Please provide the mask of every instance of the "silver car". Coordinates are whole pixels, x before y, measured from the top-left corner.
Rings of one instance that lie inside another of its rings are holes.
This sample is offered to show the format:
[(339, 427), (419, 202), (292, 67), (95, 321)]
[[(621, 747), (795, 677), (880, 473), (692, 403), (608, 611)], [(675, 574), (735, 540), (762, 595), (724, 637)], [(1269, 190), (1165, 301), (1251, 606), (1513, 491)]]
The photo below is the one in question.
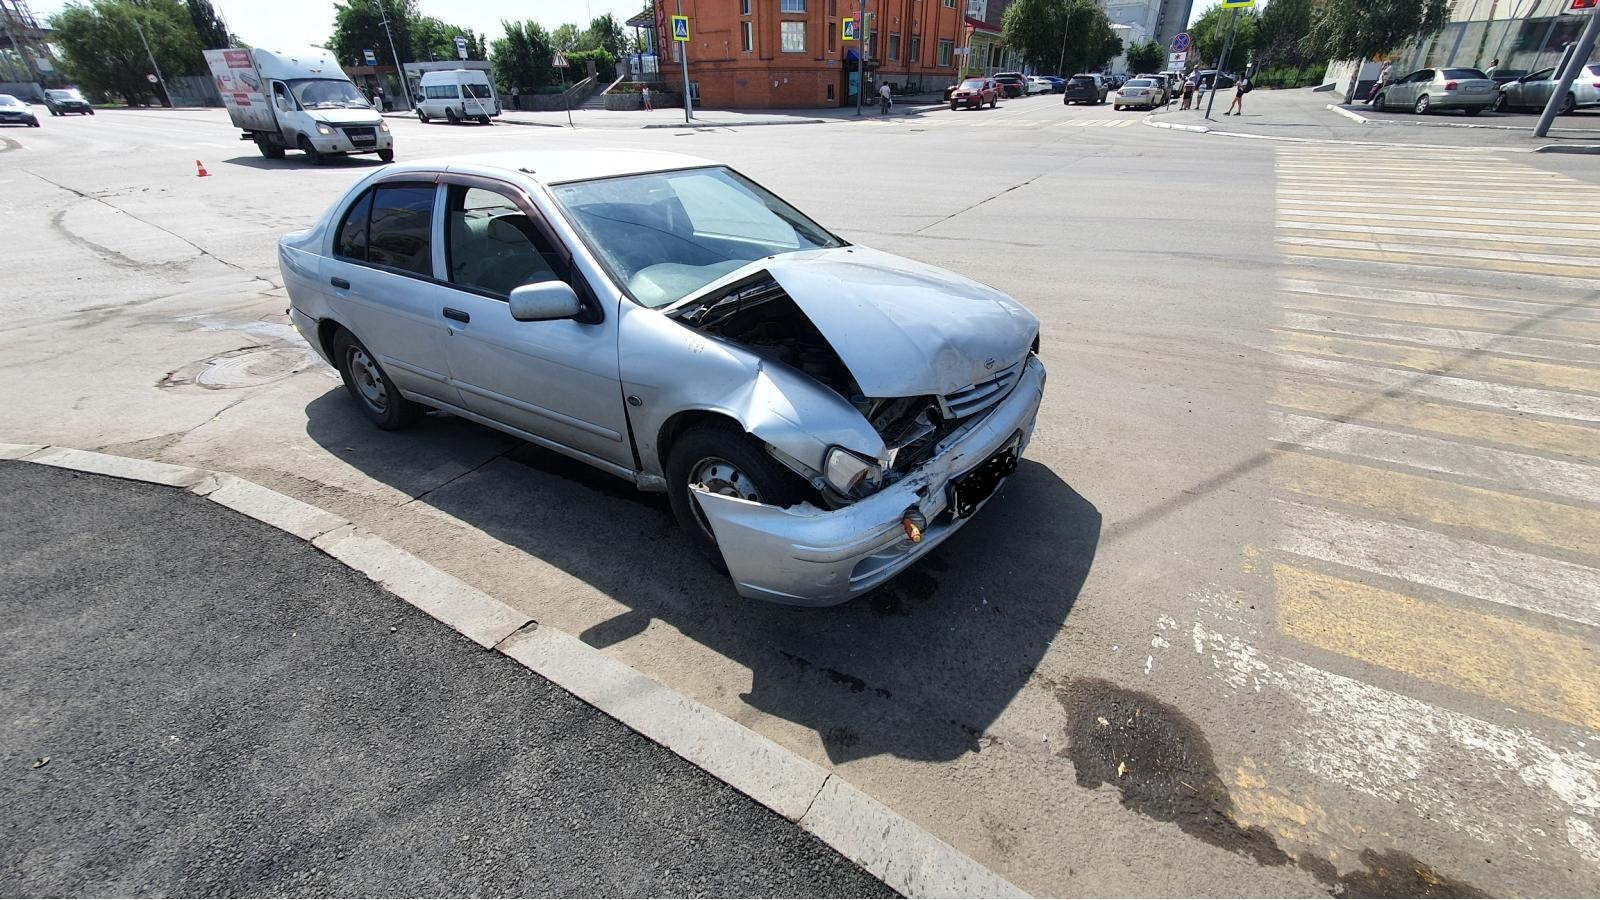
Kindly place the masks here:
[(1113, 101), (1114, 110), (1137, 106), (1147, 108), (1152, 108), (1165, 104), (1163, 89), (1154, 79), (1143, 77), (1128, 80), (1118, 91)]
[(1471, 68), (1432, 68), (1415, 71), (1383, 87), (1374, 99), (1376, 109), (1410, 109), (1419, 114), (1426, 114), (1437, 110), (1460, 109), (1470, 116), (1477, 115), (1494, 103), (1497, 93), (1494, 81), (1479, 70)]
[[(1492, 108), (1497, 111), (1520, 108), (1544, 109), (1557, 85), (1556, 69), (1552, 67), (1523, 76), (1502, 86)], [(1559, 108), (1560, 114), (1567, 114), (1579, 108), (1600, 106), (1600, 64), (1588, 64), (1579, 72)]]
[(840, 603), (888, 580), (964, 525), (1015, 468), (1031, 436), (1046, 377), (1038, 351), (1038, 320), (1007, 295), (950, 272), (845, 242), (744, 176), (722, 165), (677, 154), (619, 150), (499, 154), (383, 167), (359, 181), (310, 229), (280, 239), (280, 262), (296, 328), (341, 374), (357, 409), (381, 429), (403, 428), (430, 408), (455, 414), (577, 458), (651, 491), (665, 491), (692, 544), (729, 573), (743, 596), (810, 606)]

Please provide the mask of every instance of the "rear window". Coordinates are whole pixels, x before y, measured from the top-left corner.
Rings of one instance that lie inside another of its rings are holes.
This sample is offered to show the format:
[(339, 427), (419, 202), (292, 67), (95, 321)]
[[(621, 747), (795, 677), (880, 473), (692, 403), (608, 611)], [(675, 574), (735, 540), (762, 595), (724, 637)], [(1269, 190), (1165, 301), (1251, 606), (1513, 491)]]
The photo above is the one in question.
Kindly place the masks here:
[(1125, 86), (1140, 87), (1148, 87), (1154, 83), (1148, 79), (1133, 79), (1125, 83)]
[(466, 84), (464, 87), (469, 97), (480, 99), (492, 99), (492, 94), (489, 84)]
[(1486, 79), (1487, 77), (1482, 71), (1470, 68), (1448, 68), (1443, 70), (1445, 79)]
[(1070, 79), (1072, 84), (1079, 85), (1094, 85), (1094, 80), (1087, 76), (1075, 76)]

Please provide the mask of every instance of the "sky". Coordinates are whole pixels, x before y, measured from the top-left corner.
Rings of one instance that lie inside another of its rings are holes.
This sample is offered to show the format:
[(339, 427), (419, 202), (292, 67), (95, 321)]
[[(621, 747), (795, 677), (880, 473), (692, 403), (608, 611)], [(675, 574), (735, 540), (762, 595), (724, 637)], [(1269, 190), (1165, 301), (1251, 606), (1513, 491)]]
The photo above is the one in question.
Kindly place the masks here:
[[(533, 19), (550, 29), (570, 21), (583, 27), (595, 16), (610, 13), (623, 22), (646, 8), (648, 0), (416, 0), (421, 12), (486, 35), (490, 41), (503, 35), (500, 21)], [(231, 31), (251, 46), (285, 47), (321, 44), (331, 35), (334, 12), (333, 0), (212, 0), (214, 6), (225, 18)], [(68, 0), (28, 0), (36, 16), (44, 18), (60, 10)], [(1194, 0), (1191, 18), (1192, 22), (1219, 0)]]
[[(609, 12), (622, 22), (647, 8), (648, 0), (416, 0), (421, 13), (485, 34), (490, 41), (503, 35), (502, 20), (535, 20), (550, 29), (570, 21), (584, 27), (592, 18)], [(212, 0), (213, 6), (225, 18), (231, 31), (249, 44), (266, 48), (323, 44), (332, 33), (335, 4), (330, 0)], [(35, 17), (43, 19), (65, 7), (67, 0), (28, 0)]]

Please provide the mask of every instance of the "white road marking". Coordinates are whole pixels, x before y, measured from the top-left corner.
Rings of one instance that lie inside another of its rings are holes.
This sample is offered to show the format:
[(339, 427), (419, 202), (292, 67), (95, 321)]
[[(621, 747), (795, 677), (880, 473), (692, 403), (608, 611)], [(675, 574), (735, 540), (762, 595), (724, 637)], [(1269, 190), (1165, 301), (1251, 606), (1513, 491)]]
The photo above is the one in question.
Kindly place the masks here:
[[(1468, 208), (1498, 204), (1509, 204), (1503, 208), (1511, 209), (1513, 205), (1550, 207), (1564, 213), (1567, 208), (1573, 205), (1573, 198), (1562, 194), (1530, 192), (1510, 197), (1487, 197), (1481, 194), (1425, 193), (1407, 193), (1406, 202), (1398, 205), (1405, 206), (1420, 200), (1433, 201), (1459, 201), (1459, 208)], [(1343, 189), (1280, 189), (1280, 196), (1321, 200), (1347, 200), (1355, 198), (1384, 201), (1392, 199), (1394, 195), (1392, 190), (1368, 185), (1366, 190)]]
[(1478, 406), (1509, 410), (1588, 423), (1600, 423), (1600, 398), (1458, 377), (1391, 369), (1366, 364), (1280, 353), (1277, 357), (1286, 367), (1323, 378), (1338, 380), (1377, 392), (1394, 392)]
[(1449, 536), (1407, 525), (1351, 516), (1297, 503), (1279, 501), (1284, 527), (1278, 548), (1298, 555), (1435, 588), (1468, 597), (1600, 628), (1600, 570), (1538, 555)]
[(1437, 224), (1484, 225), (1505, 228), (1515, 228), (1519, 234), (1538, 233), (1559, 239), (1572, 230), (1600, 232), (1600, 224), (1558, 222), (1545, 219), (1469, 218), (1395, 213), (1389, 208), (1370, 207), (1360, 211), (1320, 208), (1301, 208), (1290, 207), (1278, 210), (1280, 216), (1304, 217), (1308, 220), (1325, 218), (1370, 221), (1374, 219), (1405, 222), (1413, 221)]
[[(1491, 241), (1502, 244), (1523, 244), (1547, 248), (1552, 247), (1554, 242), (1550, 236), (1509, 233), (1459, 231), (1432, 229), (1424, 227), (1393, 224), (1380, 225), (1288, 220), (1280, 218), (1276, 224), (1279, 229), (1323, 231), (1341, 233), (1388, 235), (1411, 237), (1440, 238), (1450, 240), (1472, 240)], [(1572, 255), (1552, 258), (1586, 258), (1592, 255), (1584, 245), (1574, 245)]]
[(1592, 257), (1571, 257), (1548, 254), (1472, 249), (1451, 250), (1434, 245), (1407, 244), (1402, 242), (1279, 237), (1276, 243), (1294, 246), (1319, 246), (1340, 249), (1373, 250), (1448, 258), (1487, 259), (1571, 266), (1600, 269), (1600, 260)]
[[(1525, 207), (1451, 203), (1439, 204), (1416, 203), (1415, 197), (1382, 199), (1351, 199), (1351, 195), (1343, 192), (1303, 192), (1299, 197), (1277, 197), (1278, 206), (1305, 206), (1351, 208), (1380, 211), (1373, 214), (1381, 215), (1388, 211), (1400, 212), (1414, 210), (1434, 212), (1463, 212), (1478, 215), (1501, 215), (1513, 217), (1524, 217), (1542, 212)], [(1561, 209), (1559, 204), (1552, 203), (1553, 210), (1560, 213), (1562, 223), (1571, 220), (1600, 220), (1600, 211), (1590, 212), (1579, 210)], [(1535, 219), (1535, 224), (1550, 224), (1550, 219)], [(1508, 222), (1516, 221), (1508, 218)]]
[(1335, 314), (1319, 314), (1286, 312), (1280, 317), (1284, 326), (1296, 330), (1371, 338), (1412, 344), (1455, 349), (1487, 351), (1581, 364), (1586, 363), (1600, 365), (1600, 344), (1585, 341), (1506, 336), (1494, 331), (1467, 331), (1426, 326), (1393, 324)]
[[(1600, 504), (1600, 467), (1489, 447), (1471, 445), (1452, 440), (1412, 434), (1273, 410), (1268, 415), (1270, 433), (1274, 441), (1350, 456), (1383, 461), (1403, 466), (1482, 480), (1499, 487)], [(1591, 596), (1600, 602), (1600, 584)]]
[(1466, 308), (1538, 317), (1600, 321), (1600, 309), (1557, 305), (1559, 300), (1515, 300), (1456, 293), (1401, 289), (1343, 282), (1335, 283), (1303, 279), (1281, 278), (1280, 288), (1288, 292), (1330, 297), (1340, 297), (1376, 302), (1454, 308)]

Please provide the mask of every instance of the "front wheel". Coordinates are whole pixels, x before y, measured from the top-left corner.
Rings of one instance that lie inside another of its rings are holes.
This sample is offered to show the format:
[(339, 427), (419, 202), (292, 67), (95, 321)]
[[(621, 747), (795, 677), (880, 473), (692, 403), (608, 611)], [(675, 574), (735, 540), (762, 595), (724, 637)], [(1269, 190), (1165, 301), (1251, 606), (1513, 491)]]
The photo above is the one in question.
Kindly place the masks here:
[(395, 155), (393, 149), (383, 149), (378, 151), (378, 156), (381, 162), (385, 163), (389, 163), (393, 162)]
[(1574, 112), (1576, 108), (1575, 95), (1569, 92), (1560, 106), (1558, 112), (1561, 115), (1568, 115)]
[(691, 428), (672, 444), (666, 466), (669, 499), (675, 515), (693, 547), (721, 571), (728, 571), (710, 523), (690, 489), (691, 485), (702, 485), (712, 493), (786, 508), (816, 496), (813, 490), (796, 474), (776, 461), (765, 449), (762, 443), (731, 422), (717, 422)]
[(456, 125), (460, 124), (460, 120), (453, 109), (446, 109), (446, 118), (449, 125)]
[(326, 157), (316, 149), (310, 140), (306, 136), (302, 135), (298, 138), (297, 147), (315, 165), (323, 165)]
[(1502, 112), (1506, 110), (1508, 103), (1505, 93), (1499, 93), (1489, 108), (1495, 112)]
[(950, 111), (957, 111), (959, 107), (957, 102), (953, 101), (950, 104)]
[(1430, 110), (1430, 101), (1428, 96), (1424, 94), (1418, 97), (1414, 107), (1415, 112), (1420, 115), (1428, 114)]
[(425, 124), (429, 122), (429, 116), (420, 108), (415, 111), (419, 122)]
[(399, 430), (414, 424), (424, 411), (421, 406), (401, 396), (373, 355), (347, 330), (339, 329), (332, 342), (333, 355), (345, 386), (363, 414), (381, 430)]

